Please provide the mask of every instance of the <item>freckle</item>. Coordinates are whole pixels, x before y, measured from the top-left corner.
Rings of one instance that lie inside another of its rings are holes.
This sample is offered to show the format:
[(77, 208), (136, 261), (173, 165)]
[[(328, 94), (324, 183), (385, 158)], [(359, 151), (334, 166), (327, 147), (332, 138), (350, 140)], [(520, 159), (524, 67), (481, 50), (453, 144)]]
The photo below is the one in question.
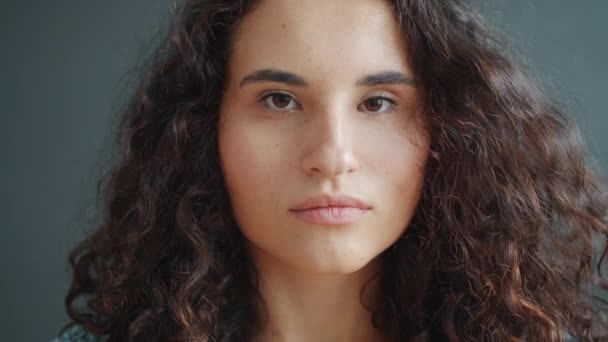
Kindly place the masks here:
[(282, 23), (281, 25), (281, 29), (285, 29), (286, 27), (285, 23)]

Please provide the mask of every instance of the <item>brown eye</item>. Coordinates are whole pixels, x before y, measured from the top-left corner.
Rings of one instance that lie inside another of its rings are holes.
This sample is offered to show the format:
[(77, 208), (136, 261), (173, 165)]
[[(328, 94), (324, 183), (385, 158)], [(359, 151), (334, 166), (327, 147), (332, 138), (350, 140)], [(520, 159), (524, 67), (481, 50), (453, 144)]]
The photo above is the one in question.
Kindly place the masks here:
[(271, 98), (272, 104), (279, 108), (284, 108), (288, 106), (292, 99), (288, 96), (283, 94), (275, 94), (277, 95), (272, 95)]
[(297, 102), (289, 94), (274, 92), (276, 93), (271, 93), (265, 96), (260, 100), (266, 108), (278, 111), (287, 111), (295, 109), (294, 106), (297, 107)]
[(380, 96), (378, 97), (373, 97), (368, 99), (364, 101), (363, 105), (364, 105), (366, 111), (377, 112), (384, 112), (391, 111), (396, 104), (396, 102), (386, 97)]
[(366, 101), (366, 108), (371, 111), (376, 111), (382, 108), (383, 100), (384, 99), (378, 98), (373, 98)]

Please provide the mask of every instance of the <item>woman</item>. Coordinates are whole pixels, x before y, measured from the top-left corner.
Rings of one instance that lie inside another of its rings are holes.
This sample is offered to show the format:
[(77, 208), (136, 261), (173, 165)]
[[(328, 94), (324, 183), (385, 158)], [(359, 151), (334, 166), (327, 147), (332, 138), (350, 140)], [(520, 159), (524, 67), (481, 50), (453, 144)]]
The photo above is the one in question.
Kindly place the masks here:
[(192, 0), (184, 3), (171, 32), (125, 113), (116, 164), (104, 189), (106, 216), (104, 223), (70, 254), (74, 277), (65, 305), (76, 326), (69, 331), (119, 341), (559, 341), (571, 335), (587, 341), (602, 336), (606, 320), (592, 291), (606, 285), (598, 271), (607, 247), (593, 245), (608, 233), (606, 188), (584, 161), (584, 147), (573, 122), (530, 81), (470, 7), (460, 0), (219, 1)]

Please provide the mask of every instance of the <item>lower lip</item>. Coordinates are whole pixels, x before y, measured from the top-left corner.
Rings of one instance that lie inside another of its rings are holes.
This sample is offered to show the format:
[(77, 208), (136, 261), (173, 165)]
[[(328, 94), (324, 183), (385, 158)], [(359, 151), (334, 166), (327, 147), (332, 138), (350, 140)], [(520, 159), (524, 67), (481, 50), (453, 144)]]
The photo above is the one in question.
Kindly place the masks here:
[(364, 216), (369, 213), (370, 209), (363, 209), (351, 207), (324, 207), (322, 208), (318, 208), (303, 210), (290, 210), (290, 213), (297, 218), (305, 222), (320, 225), (341, 225), (355, 222)]

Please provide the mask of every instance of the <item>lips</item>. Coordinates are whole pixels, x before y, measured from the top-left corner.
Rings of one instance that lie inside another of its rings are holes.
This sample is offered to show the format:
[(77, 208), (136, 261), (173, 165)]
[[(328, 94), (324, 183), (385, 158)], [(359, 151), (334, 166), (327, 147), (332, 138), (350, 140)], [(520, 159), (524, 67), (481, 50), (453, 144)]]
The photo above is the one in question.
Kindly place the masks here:
[(337, 194), (333, 195), (329, 194), (322, 194), (307, 199), (291, 208), (289, 209), (294, 211), (312, 209), (316, 208), (335, 207), (346, 207), (355, 208), (363, 210), (371, 209), (371, 205), (368, 204), (358, 198), (342, 194)]
[(354, 197), (343, 195), (333, 195), (323, 194), (308, 199), (300, 203), (289, 210), (291, 215), (302, 221), (313, 224), (322, 225), (341, 225), (355, 222), (363, 217), (371, 211), (372, 206)]

